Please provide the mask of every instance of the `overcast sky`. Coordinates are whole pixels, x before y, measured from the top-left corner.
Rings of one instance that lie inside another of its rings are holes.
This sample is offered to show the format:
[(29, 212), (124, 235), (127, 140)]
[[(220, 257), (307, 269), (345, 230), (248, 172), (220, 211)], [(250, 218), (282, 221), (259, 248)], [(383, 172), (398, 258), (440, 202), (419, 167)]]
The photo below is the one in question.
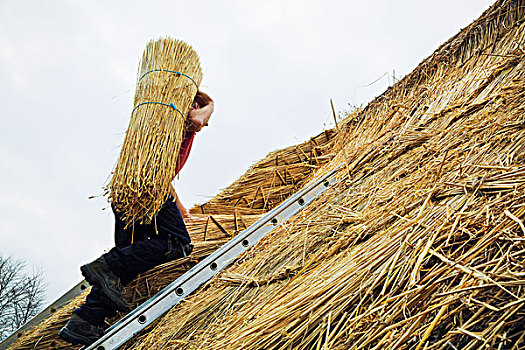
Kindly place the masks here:
[(48, 285), (47, 298), (52, 301), (82, 279), (78, 266), (94, 259), (113, 245), (113, 218), (105, 198), (87, 199), (93, 195), (99, 195), (116, 161), (131, 112), (138, 61), (148, 40), (168, 35), (187, 41), (199, 52), (204, 73), (203, 89), (215, 99), (216, 108), (209, 127), (197, 135), (191, 156), (175, 187), (186, 205), (206, 200), (231, 183), (253, 163), (271, 151), (305, 140), (333, 124), (328, 100), (333, 97), (338, 110), (347, 110), (352, 105), (361, 105), (383, 92), (393, 78), (405, 76), (441, 44), (473, 21), (492, 4), (492, 0), (452, 0), (430, 1), (413, 0), (279, 1), (132, 1), (0, 0), (0, 253), (26, 260), (29, 266), (41, 269)]

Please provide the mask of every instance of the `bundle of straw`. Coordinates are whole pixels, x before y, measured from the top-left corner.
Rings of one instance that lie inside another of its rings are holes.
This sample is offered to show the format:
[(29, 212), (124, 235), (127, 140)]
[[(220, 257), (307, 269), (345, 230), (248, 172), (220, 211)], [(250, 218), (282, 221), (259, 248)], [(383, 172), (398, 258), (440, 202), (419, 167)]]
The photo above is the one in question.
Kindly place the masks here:
[(198, 56), (191, 46), (182, 41), (169, 38), (165, 38), (154, 41), (150, 41), (147, 45), (140, 63), (133, 111), (119, 158), (108, 187), (109, 199), (116, 211), (121, 212), (127, 225), (137, 222), (149, 223), (166, 200), (169, 192), (169, 186), (176, 173), (179, 149), (183, 138), (185, 120), (202, 79), (202, 75)]

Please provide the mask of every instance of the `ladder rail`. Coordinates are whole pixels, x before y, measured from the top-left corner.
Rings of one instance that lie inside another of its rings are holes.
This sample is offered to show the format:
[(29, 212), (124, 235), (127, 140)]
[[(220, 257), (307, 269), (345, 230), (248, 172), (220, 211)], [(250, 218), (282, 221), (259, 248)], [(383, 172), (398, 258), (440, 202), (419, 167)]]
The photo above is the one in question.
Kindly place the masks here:
[(76, 297), (84, 292), (89, 286), (88, 281), (82, 280), (68, 291), (49, 305), (19, 328), (1, 342), (0, 343), (0, 350), (5, 350), (18, 339), (23, 336), (53, 314), (60, 308), (66, 305)]

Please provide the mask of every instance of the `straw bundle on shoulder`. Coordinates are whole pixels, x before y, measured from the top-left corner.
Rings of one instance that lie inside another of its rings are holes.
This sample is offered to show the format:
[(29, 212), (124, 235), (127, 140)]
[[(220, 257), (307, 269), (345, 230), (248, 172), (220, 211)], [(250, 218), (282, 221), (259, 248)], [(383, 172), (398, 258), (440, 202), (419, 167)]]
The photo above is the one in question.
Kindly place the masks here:
[(109, 184), (109, 200), (117, 211), (123, 213), (123, 218), (128, 225), (134, 222), (150, 222), (167, 198), (171, 181), (175, 175), (180, 147), (183, 137), (185, 120), (202, 79), (202, 75), (198, 56), (191, 46), (182, 41), (169, 38), (165, 38), (147, 43), (139, 68), (134, 106), (119, 159)]

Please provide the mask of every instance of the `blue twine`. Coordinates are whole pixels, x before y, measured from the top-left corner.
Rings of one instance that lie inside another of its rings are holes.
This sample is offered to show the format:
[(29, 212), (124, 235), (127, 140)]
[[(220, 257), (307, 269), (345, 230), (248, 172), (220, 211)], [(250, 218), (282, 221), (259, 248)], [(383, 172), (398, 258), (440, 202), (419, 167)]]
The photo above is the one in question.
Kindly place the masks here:
[(139, 79), (139, 81), (147, 75), (147, 74), (158, 71), (161, 72), (168, 72), (176, 74), (177, 76), (181, 76), (181, 75), (186, 77), (192, 81), (198, 89), (199, 87), (197, 83), (195, 82), (193, 78), (192, 78), (188, 75), (178, 71), (174, 71), (165, 69), (156, 69), (148, 71), (142, 75)]
[(132, 114), (139, 106), (149, 104), (157, 104), (162, 105), (173, 108), (175, 110), (184, 118), (184, 116), (182, 112), (178, 109), (176, 107), (173, 103), (168, 104), (160, 102), (143, 102), (134, 107), (133, 111), (132, 109)]

